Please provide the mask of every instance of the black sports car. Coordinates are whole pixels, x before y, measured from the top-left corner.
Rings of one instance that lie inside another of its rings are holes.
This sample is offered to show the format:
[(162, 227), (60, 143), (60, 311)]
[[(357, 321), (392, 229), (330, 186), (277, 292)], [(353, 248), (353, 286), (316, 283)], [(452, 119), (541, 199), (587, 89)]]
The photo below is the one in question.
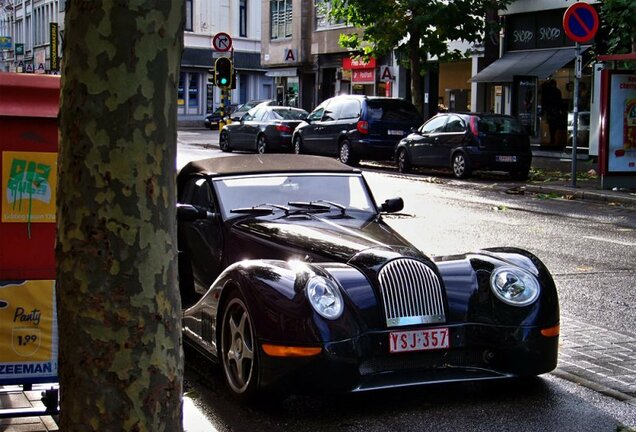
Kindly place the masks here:
[(463, 255), (429, 258), (383, 222), (381, 214), (401, 211), (404, 202), (397, 197), (377, 206), (361, 172), (332, 159), (314, 156), (270, 155), (244, 155), (203, 160), (187, 164), (178, 174), (178, 228), (180, 284), (186, 309), (183, 318), (185, 340), (221, 364), (230, 390), (241, 399), (250, 399), (263, 390), (290, 392), (310, 390), (349, 392), (432, 383), (539, 375), (557, 367), (559, 309), (556, 288), (550, 273), (538, 258), (523, 249), (493, 248)]

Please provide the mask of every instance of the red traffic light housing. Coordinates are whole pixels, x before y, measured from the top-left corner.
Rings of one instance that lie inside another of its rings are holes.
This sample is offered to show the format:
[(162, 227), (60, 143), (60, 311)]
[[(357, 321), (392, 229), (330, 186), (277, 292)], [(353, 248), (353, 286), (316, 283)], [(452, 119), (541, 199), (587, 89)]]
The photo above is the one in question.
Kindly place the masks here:
[(227, 88), (232, 86), (234, 73), (233, 69), (233, 65), (231, 59), (227, 57), (219, 57), (215, 62), (214, 76), (215, 78), (215, 85), (219, 87), (223, 87)]

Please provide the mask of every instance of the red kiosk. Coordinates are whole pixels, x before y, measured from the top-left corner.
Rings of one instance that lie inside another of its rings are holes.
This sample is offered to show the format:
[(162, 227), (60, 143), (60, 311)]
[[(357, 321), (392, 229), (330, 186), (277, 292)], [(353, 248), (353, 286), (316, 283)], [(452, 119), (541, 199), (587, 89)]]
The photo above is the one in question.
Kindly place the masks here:
[[(0, 177), (1, 181), (0, 194), (1, 207), (0, 220), (0, 385), (20, 384), (27, 390), (31, 384), (57, 382), (58, 341), (55, 299), (55, 203), (56, 199), (58, 138), (57, 117), (59, 108), (60, 76), (0, 73)], [(57, 390), (51, 390), (44, 398), (47, 414), (57, 411)], [(12, 417), (35, 414), (35, 410), (1, 410), (0, 417)]]

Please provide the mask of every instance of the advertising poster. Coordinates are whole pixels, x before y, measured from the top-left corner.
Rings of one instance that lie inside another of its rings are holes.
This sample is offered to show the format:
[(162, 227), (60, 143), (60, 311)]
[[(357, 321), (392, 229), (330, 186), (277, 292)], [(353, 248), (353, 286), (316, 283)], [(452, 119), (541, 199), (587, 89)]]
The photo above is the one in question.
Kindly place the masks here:
[(54, 280), (32, 280), (30, 281), (0, 281), (0, 385), (45, 382), (55, 381), (57, 376), (57, 355), (58, 351), (57, 340), (57, 324), (55, 302)]
[(636, 74), (616, 74), (611, 75), (610, 105), (609, 122), (610, 127), (609, 136), (608, 172), (625, 172), (636, 173)]
[(2, 155), (2, 189), (1, 222), (8, 223), (14, 222), (18, 223), (55, 223), (55, 208), (57, 180), (57, 153), (51, 152), (26, 152), (4, 151)]

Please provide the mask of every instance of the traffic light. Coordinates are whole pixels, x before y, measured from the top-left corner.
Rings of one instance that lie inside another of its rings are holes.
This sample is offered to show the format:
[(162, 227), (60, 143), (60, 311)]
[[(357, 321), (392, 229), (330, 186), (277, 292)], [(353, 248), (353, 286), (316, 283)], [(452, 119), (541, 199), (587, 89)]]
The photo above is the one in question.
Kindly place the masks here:
[(232, 61), (227, 57), (219, 57), (215, 62), (215, 84), (220, 87), (229, 87), (232, 85), (233, 77), (233, 68)]

